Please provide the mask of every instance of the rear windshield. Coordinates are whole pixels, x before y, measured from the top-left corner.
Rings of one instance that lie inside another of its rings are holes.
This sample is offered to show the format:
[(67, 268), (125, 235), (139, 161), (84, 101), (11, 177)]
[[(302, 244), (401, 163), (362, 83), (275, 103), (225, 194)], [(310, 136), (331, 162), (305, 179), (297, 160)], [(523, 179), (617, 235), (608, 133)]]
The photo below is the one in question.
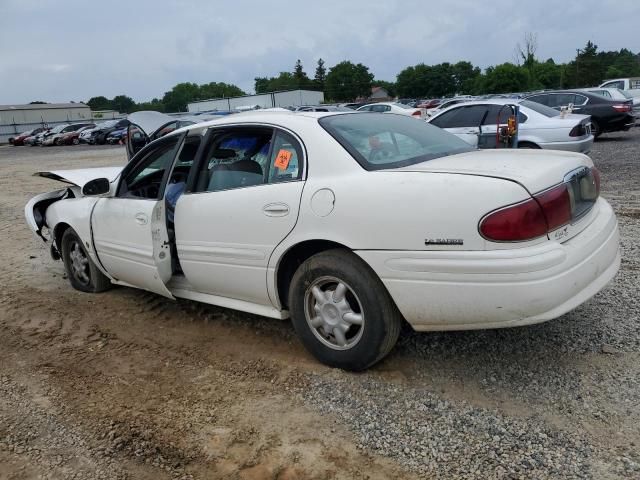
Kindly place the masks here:
[(322, 117), (319, 122), (366, 170), (374, 170), (396, 168), (419, 163), (429, 160), (473, 150), (468, 144), (452, 134), (418, 119), (402, 115), (371, 113), (356, 113)]
[(559, 111), (545, 105), (535, 102), (527, 100), (520, 101), (520, 105), (521, 105), (550, 118), (560, 115)]

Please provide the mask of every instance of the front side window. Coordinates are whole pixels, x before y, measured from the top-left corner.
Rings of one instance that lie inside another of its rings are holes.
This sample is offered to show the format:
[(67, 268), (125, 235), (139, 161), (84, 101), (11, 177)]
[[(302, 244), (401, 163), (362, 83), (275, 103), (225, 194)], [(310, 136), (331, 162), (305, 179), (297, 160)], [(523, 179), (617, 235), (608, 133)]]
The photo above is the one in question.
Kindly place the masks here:
[(165, 174), (171, 167), (178, 147), (181, 136), (174, 136), (153, 147), (144, 155), (141, 151), (142, 158), (126, 170), (119, 186), (117, 197), (148, 199), (159, 199), (161, 195), (162, 185)]
[(365, 170), (374, 170), (394, 168), (420, 163), (429, 160), (473, 150), (466, 142), (441, 129), (407, 116), (397, 115), (381, 115), (365, 113), (326, 116), (319, 120), (320, 125), (340, 143)]

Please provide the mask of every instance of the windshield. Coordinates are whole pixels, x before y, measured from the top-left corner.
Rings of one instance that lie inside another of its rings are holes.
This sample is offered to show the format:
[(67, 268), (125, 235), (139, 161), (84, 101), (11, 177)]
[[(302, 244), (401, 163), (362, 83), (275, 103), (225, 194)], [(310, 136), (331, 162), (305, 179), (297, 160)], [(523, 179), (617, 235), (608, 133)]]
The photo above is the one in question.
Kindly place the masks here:
[(61, 131), (70, 125), (64, 124), (63, 125), (59, 125), (55, 127), (51, 130), (51, 133), (58, 133), (63, 132)]
[(632, 99), (635, 97), (628, 92), (624, 90), (622, 90), (618, 88), (619, 89), (615, 89), (623, 95), (628, 99)]
[(559, 111), (545, 105), (531, 101), (527, 100), (520, 101), (520, 105), (530, 109), (538, 113), (550, 118), (560, 115)]
[(375, 113), (356, 113), (322, 117), (319, 122), (366, 170), (374, 170), (396, 168), (419, 163), (436, 158), (471, 151), (469, 145), (452, 134), (414, 118), (402, 115), (382, 115)]

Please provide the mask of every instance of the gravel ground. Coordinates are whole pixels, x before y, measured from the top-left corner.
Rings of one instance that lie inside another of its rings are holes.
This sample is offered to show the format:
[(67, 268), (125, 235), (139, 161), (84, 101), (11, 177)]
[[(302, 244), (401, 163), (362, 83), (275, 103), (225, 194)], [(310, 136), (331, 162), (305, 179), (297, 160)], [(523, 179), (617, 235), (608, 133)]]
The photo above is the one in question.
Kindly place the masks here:
[(591, 156), (602, 173), (603, 193), (617, 211), (622, 237), (622, 269), (610, 286), (584, 305), (554, 321), (535, 326), (503, 330), (417, 334), (406, 328), (389, 359), (365, 373), (351, 374), (318, 365), (299, 345), (288, 322), (279, 322), (189, 302), (172, 302), (154, 295), (121, 288), (99, 295), (84, 295), (72, 290), (64, 279), (61, 263), (52, 261), (24, 227), (21, 209), (31, 194), (55, 188), (50, 181), (27, 176), (38, 169), (117, 164), (124, 160), (121, 148), (82, 148), (36, 149), (0, 147), (0, 228), (6, 241), (0, 256), (2, 262), (0, 304), (0, 479), (45, 478), (247, 478), (469, 478), (547, 478), (640, 479), (640, 312), (638, 307), (640, 224), (640, 128), (622, 134), (607, 134), (595, 144)]

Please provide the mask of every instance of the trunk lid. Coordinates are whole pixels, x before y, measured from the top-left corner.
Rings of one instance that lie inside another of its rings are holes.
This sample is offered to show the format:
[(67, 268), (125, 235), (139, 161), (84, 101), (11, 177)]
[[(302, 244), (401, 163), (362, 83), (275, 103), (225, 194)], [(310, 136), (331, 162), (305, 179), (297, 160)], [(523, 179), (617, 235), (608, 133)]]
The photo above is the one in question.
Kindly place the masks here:
[(432, 172), (461, 174), (501, 178), (519, 183), (532, 194), (536, 193), (563, 182), (568, 173), (580, 167), (592, 167), (593, 163), (590, 158), (585, 155), (569, 152), (558, 151), (497, 149), (498, 150), (481, 150), (439, 158), (397, 169), (399, 171)]

